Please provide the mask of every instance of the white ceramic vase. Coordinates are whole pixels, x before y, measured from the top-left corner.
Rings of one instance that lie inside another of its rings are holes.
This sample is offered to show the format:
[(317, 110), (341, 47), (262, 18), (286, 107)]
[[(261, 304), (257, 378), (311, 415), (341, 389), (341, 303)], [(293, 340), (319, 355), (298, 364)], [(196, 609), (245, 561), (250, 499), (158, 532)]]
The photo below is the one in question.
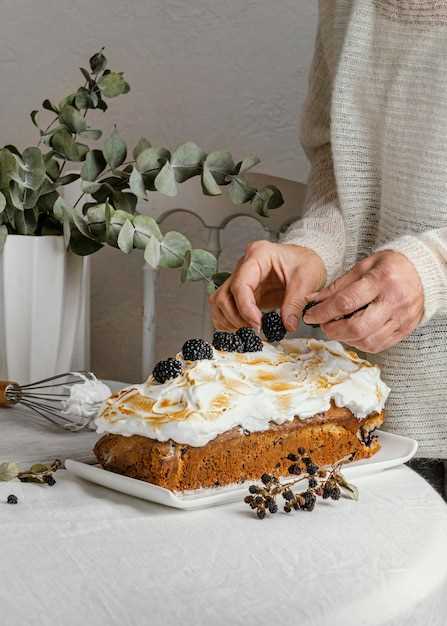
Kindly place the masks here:
[(88, 303), (88, 281), (84, 259), (66, 251), (63, 237), (53, 236), (30, 236), (8, 235), (3, 251), (0, 255), (0, 378), (15, 381), (23, 384), (75, 369), (84, 369), (87, 364), (86, 318)]

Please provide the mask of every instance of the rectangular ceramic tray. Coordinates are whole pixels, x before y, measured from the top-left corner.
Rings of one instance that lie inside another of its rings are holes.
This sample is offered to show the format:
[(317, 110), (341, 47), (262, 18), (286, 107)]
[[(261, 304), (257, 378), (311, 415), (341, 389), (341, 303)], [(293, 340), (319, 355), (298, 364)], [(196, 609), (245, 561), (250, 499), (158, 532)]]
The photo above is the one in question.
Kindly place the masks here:
[[(185, 492), (173, 492), (167, 489), (142, 481), (108, 471), (98, 467), (72, 460), (67, 460), (65, 464), (68, 471), (79, 477), (107, 488), (149, 501), (175, 508), (189, 510), (214, 506), (237, 501), (242, 499), (243, 495), (247, 493), (248, 486), (253, 480), (246, 483), (224, 487)], [(343, 474), (349, 480), (358, 479), (405, 463), (413, 457), (417, 449), (417, 442), (413, 439), (379, 431), (378, 436), (382, 447), (380, 451), (372, 458), (344, 465)]]

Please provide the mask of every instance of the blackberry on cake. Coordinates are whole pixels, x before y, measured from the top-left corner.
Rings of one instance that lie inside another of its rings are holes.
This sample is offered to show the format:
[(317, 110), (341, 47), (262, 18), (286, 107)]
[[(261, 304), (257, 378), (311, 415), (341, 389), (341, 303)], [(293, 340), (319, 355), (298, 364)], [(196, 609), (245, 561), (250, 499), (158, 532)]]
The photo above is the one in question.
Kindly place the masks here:
[(279, 314), (275, 311), (271, 311), (263, 314), (262, 319), (262, 329), (265, 336), (268, 342), (272, 343), (281, 341), (285, 336), (287, 332), (285, 327)]
[(200, 338), (194, 338), (186, 341), (182, 348), (182, 354), (184, 359), (190, 361), (204, 360), (213, 358), (213, 349), (211, 345), (206, 341)]
[(223, 331), (215, 331), (213, 335), (213, 344), (214, 348), (221, 351), (232, 352), (244, 352), (242, 339), (235, 333)]
[(181, 375), (183, 371), (183, 367), (181, 361), (171, 357), (166, 360), (163, 360), (157, 363), (154, 368), (152, 373), (154, 378), (158, 383), (162, 384), (166, 383), (169, 379), (174, 379)]
[(243, 342), (243, 352), (258, 352), (263, 350), (263, 344), (262, 340), (256, 333), (254, 329), (245, 327), (239, 329), (236, 333)]

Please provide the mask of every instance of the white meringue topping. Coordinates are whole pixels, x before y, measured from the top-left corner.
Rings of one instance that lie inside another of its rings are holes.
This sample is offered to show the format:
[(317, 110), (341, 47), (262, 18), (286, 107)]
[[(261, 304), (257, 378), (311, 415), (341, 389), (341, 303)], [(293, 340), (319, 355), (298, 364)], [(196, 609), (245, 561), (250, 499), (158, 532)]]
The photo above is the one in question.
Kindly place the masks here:
[(292, 339), (273, 344), (264, 343), (264, 351), (253, 353), (231, 353), (214, 350), (213, 360), (184, 361), (180, 353), (177, 357), (185, 367), (182, 375), (163, 384), (157, 384), (151, 376), (144, 384), (129, 387), (107, 401), (96, 421), (97, 431), (125, 435), (140, 435), (161, 441), (169, 440), (194, 446), (203, 446), (220, 434), (237, 427), (251, 432), (268, 430), (271, 422), (281, 424), (293, 420), (296, 415), (305, 420), (329, 409), (332, 401), (338, 406), (348, 408), (359, 420), (373, 413), (382, 411), (390, 390), (380, 377), (379, 369), (335, 341), (323, 341), (312, 339)]

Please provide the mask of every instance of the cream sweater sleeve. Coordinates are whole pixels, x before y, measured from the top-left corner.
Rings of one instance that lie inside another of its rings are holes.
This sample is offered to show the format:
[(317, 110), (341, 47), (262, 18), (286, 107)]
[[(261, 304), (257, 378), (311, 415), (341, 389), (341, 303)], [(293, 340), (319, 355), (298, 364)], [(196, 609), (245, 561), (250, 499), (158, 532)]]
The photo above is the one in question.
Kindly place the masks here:
[(292, 225), (281, 240), (285, 243), (291, 243), (308, 247), (314, 251), (323, 259), (327, 272), (327, 284), (333, 281), (342, 271), (345, 248), (345, 232), (344, 223), (339, 204), (333, 165), (330, 136), (331, 81), (319, 34), (316, 43), (316, 48), (309, 79), (309, 90), (305, 105), (302, 121), (301, 138), (303, 147), (309, 159), (311, 167), (304, 209), (303, 217)]
[(424, 292), (424, 316), (420, 324), (426, 323), (437, 313), (447, 314), (447, 227), (429, 230), (421, 233), (404, 235), (376, 248), (375, 251), (386, 250), (393, 250), (404, 254), (414, 265), (420, 277)]

